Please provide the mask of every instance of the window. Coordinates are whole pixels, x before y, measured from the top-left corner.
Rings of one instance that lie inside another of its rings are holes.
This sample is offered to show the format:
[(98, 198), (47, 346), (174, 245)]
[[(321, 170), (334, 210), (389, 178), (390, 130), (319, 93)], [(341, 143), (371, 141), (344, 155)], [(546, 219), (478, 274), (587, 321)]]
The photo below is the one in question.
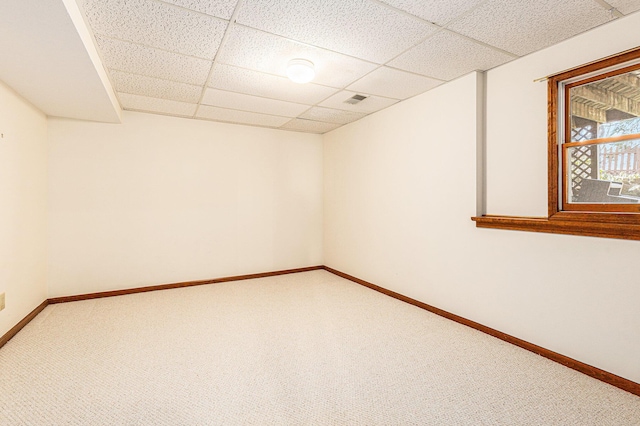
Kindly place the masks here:
[(548, 217), (527, 217), (485, 216), (472, 218), (479, 227), (617, 238), (640, 240), (640, 47), (632, 50), (549, 77), (548, 82), (548, 188)]
[(558, 94), (556, 113), (551, 115), (557, 117), (560, 130), (558, 143), (560, 147), (558, 164), (562, 190), (559, 205), (561, 211), (616, 212), (640, 212), (640, 63), (637, 60), (607, 68), (608, 62), (596, 63), (582, 70), (586, 73), (563, 80), (561, 75), (551, 79), (550, 84), (557, 85)]

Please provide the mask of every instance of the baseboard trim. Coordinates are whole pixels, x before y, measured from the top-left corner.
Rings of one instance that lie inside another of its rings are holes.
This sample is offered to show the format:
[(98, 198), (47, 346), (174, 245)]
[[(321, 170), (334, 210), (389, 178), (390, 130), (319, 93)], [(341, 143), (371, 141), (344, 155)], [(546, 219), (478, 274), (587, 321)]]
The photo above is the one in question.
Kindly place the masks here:
[(0, 338), (0, 349), (23, 328), (45, 308), (49, 304), (48, 300), (45, 300), (17, 324), (1, 337)]
[(640, 397), (640, 384), (552, 351), (473, 321), (376, 285), (327, 266), (314, 266), (308, 267), (211, 279), (207, 280), (192, 281), (128, 289), (46, 299), (17, 324), (0, 338), (0, 349), (34, 318), (49, 304), (53, 304), (107, 297), (178, 288), (276, 276), (323, 269), (336, 275), (384, 294), (477, 330), (532, 352), (570, 368), (636, 395)]
[(93, 293), (70, 296), (52, 298), (48, 299), (48, 303), (54, 304), (117, 296), (133, 294), (145, 292), (180, 288), (219, 283), (269, 277), (324, 269), (323, 265), (308, 267), (253, 274), (242, 275), (203, 280), (183, 282), (159, 285), (133, 288), (120, 290)]
[(640, 384), (587, 364), (581, 362), (497, 330), (424, 303), (401, 294), (384, 288), (324, 265), (325, 270), (339, 276), (389, 296), (477, 330), (537, 354), (582, 373), (631, 393), (640, 396)]
[(183, 282), (127, 289), (86, 294), (46, 299), (37, 307), (4, 335), (0, 337), (0, 348), (1, 348), (48, 305), (62, 303), (108, 297), (139, 293), (153, 291), (179, 288), (243, 280), (276, 276), (324, 269), (324, 266), (315, 266), (276, 271), (218, 278), (205, 280)]

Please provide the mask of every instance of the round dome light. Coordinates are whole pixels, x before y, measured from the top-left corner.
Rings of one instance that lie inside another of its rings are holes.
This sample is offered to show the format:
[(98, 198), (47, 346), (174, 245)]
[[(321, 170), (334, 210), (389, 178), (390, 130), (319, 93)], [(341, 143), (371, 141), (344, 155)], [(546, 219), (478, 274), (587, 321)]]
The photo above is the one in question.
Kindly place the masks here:
[(287, 75), (293, 82), (301, 84), (310, 82), (315, 77), (314, 64), (310, 61), (303, 59), (294, 59), (289, 62), (287, 69)]

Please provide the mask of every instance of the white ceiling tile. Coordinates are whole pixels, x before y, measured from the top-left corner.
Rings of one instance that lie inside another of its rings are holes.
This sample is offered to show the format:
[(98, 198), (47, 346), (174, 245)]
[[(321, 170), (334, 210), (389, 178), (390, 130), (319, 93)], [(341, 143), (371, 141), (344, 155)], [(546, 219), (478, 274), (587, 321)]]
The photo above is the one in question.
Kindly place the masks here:
[(575, 0), (541, 0), (537, 1), (525, 0), (491, 0), (460, 19), (453, 22), (448, 28), (460, 33), (518, 55), (524, 55), (561, 41), (613, 19), (610, 13), (595, 1)]
[(110, 70), (110, 75), (115, 87), (116, 91), (124, 93), (133, 94), (179, 101), (191, 103), (198, 103), (202, 92), (202, 87), (144, 76), (114, 70)]
[(626, 15), (627, 14), (632, 13), (640, 9), (640, 0), (607, 0), (607, 3), (616, 8), (620, 12)]
[(368, 0), (326, 0), (322, 1), (312, 0), (293, 0), (285, 1), (263, 0), (254, 0), (244, 3), (236, 22), (289, 38), (378, 63), (384, 63), (419, 41), (436, 29), (431, 25)]
[(118, 96), (124, 109), (168, 114), (172, 115), (189, 117), (194, 115), (197, 105), (189, 103), (175, 101), (148, 97), (138, 95), (122, 93), (118, 93)]
[(217, 51), (227, 26), (228, 22), (223, 20), (153, 0), (84, 0), (85, 13), (95, 33), (117, 39), (124, 40), (178, 53), (209, 59), (213, 59)]
[(341, 126), (341, 124), (332, 123), (328, 123), (310, 120), (295, 118), (283, 126), (280, 127), (281, 129), (294, 130), (312, 133), (318, 133), (320, 134), (325, 133)]
[[(393, 104), (398, 102), (398, 100), (372, 95), (370, 96), (365, 93), (359, 93), (348, 91), (341, 91), (319, 104), (320, 106), (368, 114), (385, 108)], [(369, 97), (354, 105), (346, 103), (344, 102), (356, 94), (367, 96)]]
[(177, 5), (186, 8), (210, 15), (229, 20), (231, 17), (238, 1), (239, 0), (218, 0), (214, 1), (210, 0), (161, 0), (163, 1)]
[(306, 84), (297, 84), (287, 78), (223, 64), (216, 63), (213, 74), (209, 83), (210, 87), (287, 101), (312, 105), (325, 99), (339, 89), (310, 83)]
[(443, 80), (450, 80), (475, 70), (486, 70), (515, 59), (513, 57), (475, 42), (451, 32), (442, 31), (389, 63), (390, 66), (426, 75)]
[(244, 94), (220, 90), (207, 87), (202, 103), (208, 105), (247, 111), (290, 117), (295, 117), (308, 109), (309, 105), (300, 104), (260, 97)]
[(362, 113), (322, 107), (313, 107), (298, 118), (340, 124), (346, 124), (357, 120), (367, 115), (366, 113)]
[(238, 25), (234, 25), (223, 47), (220, 51), (217, 60), (219, 62), (281, 76), (286, 76), (286, 70), (289, 60), (297, 58), (302, 58), (313, 62), (315, 66), (316, 76), (312, 82), (334, 87), (342, 88), (374, 69), (377, 65), (337, 53), (299, 43), (280, 37)]
[(426, 91), (435, 87), (443, 83), (443, 81), (430, 78), (386, 67), (381, 67), (346, 88), (355, 92), (363, 92), (398, 99), (405, 99)]
[(198, 110), (196, 117), (212, 120), (236, 123), (262, 126), (273, 127), (279, 127), (288, 122), (291, 118), (243, 111), (233, 110), (210, 106), (205, 105), (201, 105)]
[(206, 60), (177, 54), (100, 36), (95, 36), (104, 62), (107, 68), (153, 77), (198, 85), (205, 85), (212, 63)]
[(379, 0), (385, 3), (421, 18), (439, 25), (444, 25), (453, 19), (487, 0), (426, 0), (422, 1), (410, 0)]

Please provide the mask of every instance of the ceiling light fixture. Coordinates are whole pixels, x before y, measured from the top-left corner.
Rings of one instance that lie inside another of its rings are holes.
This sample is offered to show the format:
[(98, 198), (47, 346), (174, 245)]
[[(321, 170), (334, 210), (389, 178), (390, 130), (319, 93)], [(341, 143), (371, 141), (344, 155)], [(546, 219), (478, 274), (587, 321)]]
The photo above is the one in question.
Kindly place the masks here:
[(310, 61), (303, 59), (292, 59), (289, 63), (287, 69), (287, 75), (293, 82), (301, 84), (310, 82), (315, 76), (314, 64)]

